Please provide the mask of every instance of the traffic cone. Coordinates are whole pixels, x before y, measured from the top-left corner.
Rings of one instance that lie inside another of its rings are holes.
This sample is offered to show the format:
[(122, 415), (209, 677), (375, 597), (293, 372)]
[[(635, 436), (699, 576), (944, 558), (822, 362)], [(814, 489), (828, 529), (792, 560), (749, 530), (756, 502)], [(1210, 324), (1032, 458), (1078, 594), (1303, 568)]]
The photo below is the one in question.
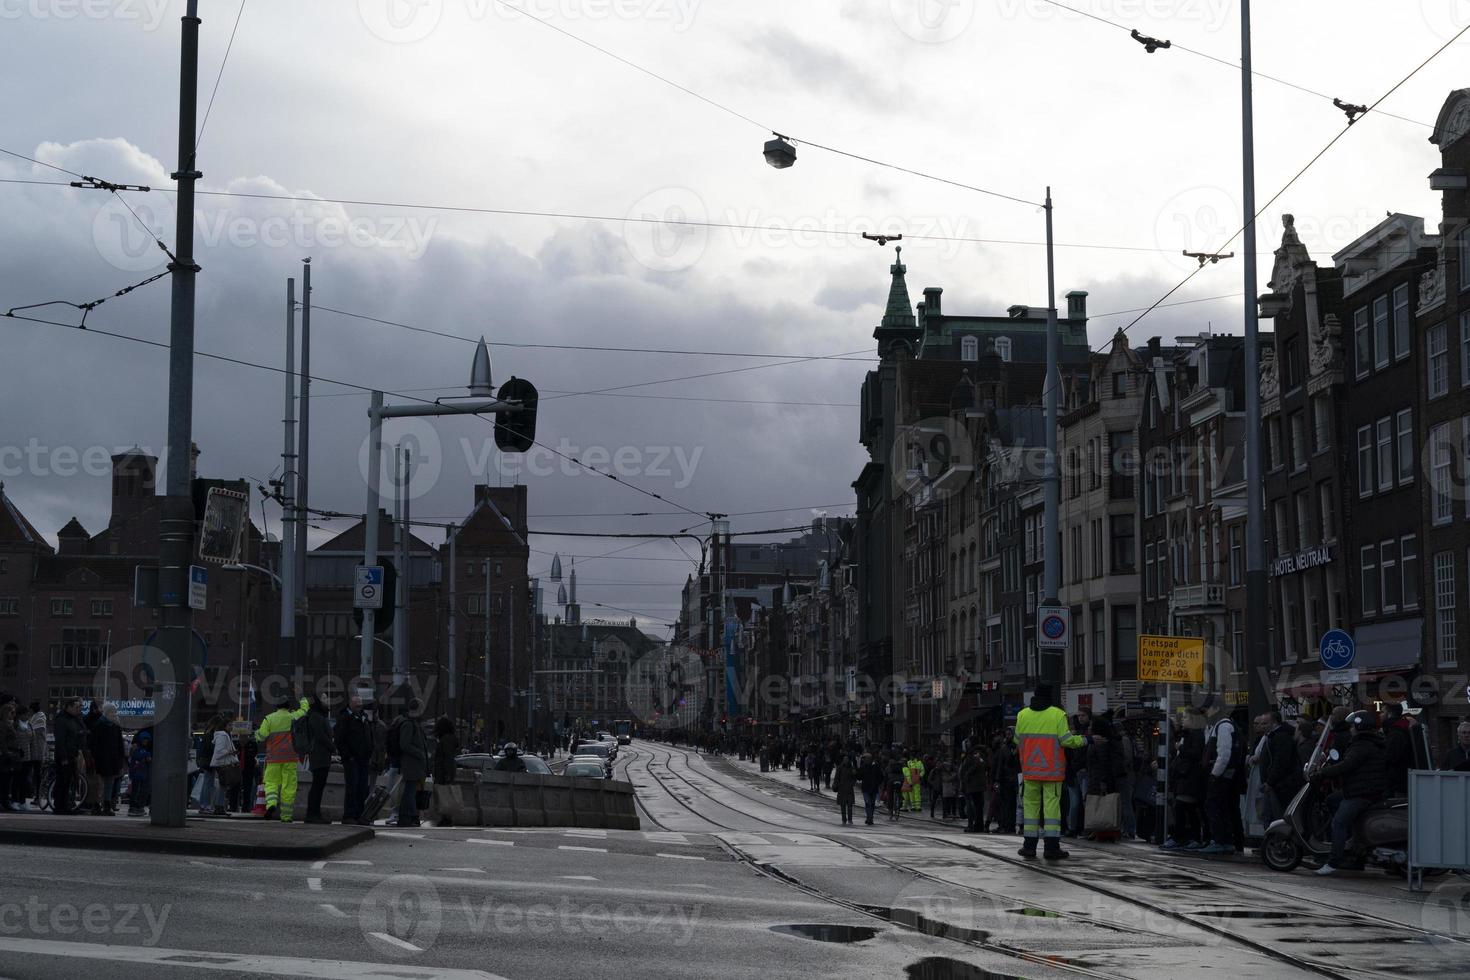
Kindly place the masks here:
[(252, 811), (252, 816), (263, 818), (266, 816), (266, 801), (263, 783), (258, 785), (256, 799)]

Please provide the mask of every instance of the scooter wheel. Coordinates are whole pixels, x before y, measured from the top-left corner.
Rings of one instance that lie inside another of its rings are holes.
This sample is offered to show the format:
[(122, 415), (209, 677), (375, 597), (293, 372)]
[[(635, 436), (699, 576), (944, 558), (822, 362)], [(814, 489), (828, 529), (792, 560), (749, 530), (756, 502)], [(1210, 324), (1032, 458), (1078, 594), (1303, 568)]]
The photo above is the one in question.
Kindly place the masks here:
[(1294, 871), (1301, 862), (1303, 855), (1301, 847), (1290, 834), (1267, 834), (1261, 845), (1261, 854), (1264, 863), (1273, 870), (1284, 873)]

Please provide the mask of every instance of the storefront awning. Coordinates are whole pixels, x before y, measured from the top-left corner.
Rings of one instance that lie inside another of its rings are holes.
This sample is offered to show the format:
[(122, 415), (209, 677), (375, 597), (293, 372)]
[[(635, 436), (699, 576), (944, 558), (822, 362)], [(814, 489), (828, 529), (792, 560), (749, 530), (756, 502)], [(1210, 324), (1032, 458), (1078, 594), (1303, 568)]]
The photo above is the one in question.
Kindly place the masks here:
[(1421, 664), (1423, 649), (1423, 619), (1422, 617), (1373, 624), (1360, 627), (1353, 634), (1357, 646), (1353, 666), (1361, 672), (1384, 672), (1413, 669)]

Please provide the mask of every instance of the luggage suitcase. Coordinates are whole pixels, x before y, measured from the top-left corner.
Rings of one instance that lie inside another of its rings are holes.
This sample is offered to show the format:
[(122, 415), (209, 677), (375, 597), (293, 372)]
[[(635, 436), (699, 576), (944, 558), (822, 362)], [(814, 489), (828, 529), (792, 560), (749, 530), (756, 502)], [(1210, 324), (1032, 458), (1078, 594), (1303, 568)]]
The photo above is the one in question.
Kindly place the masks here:
[(388, 802), (391, 794), (387, 788), (380, 786), (373, 786), (363, 805), (363, 819), (369, 821), (375, 820)]

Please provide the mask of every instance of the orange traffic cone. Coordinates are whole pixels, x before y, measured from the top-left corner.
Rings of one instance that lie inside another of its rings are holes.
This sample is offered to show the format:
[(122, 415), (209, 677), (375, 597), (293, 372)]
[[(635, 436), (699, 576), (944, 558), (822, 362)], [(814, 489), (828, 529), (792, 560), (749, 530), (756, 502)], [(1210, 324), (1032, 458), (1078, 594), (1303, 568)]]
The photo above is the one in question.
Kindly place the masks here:
[(258, 785), (256, 799), (252, 811), (252, 816), (263, 818), (266, 816), (266, 798), (263, 783)]

